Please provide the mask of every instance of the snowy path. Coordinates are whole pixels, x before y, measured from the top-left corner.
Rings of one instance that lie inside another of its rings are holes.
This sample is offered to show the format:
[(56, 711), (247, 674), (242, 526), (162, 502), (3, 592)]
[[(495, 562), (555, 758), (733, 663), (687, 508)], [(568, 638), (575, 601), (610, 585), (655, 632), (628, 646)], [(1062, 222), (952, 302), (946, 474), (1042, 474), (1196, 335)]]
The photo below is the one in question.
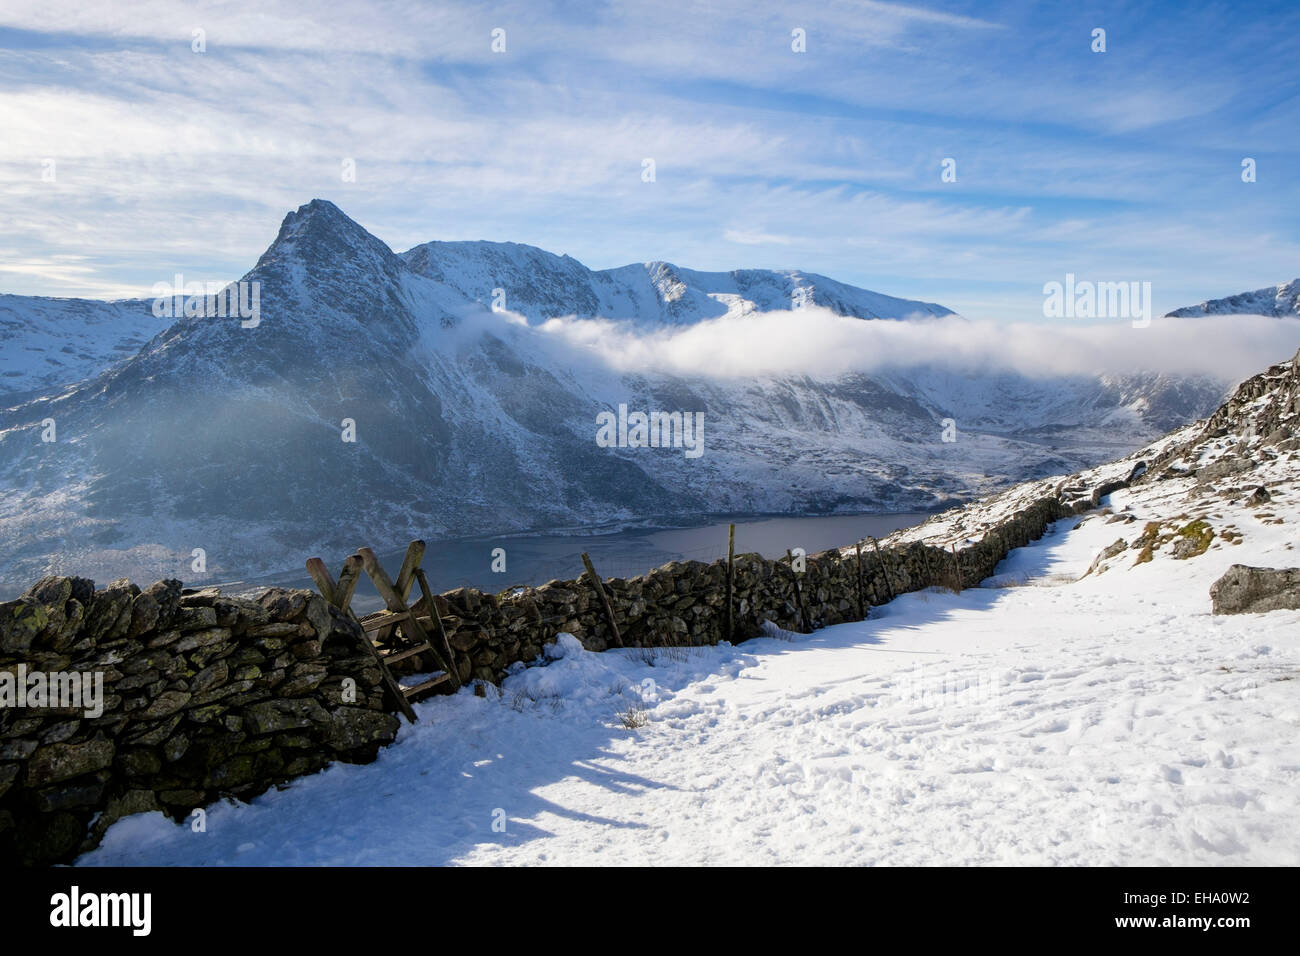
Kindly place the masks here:
[[(437, 698), (420, 706), (421, 720), (369, 766), (337, 766), (243, 805), (210, 807), (204, 834), (152, 814), (120, 820), (83, 864), (819, 864), (1300, 864), (1300, 611), (1212, 618), (1208, 586), (1232, 562), (1297, 565), (1293, 525), (1265, 526), (1243, 511), (1230, 519), (1247, 531), (1246, 546), (1217, 545), (1192, 561), (1158, 560), (1080, 578), (1100, 549), (1142, 525), (1063, 521), (1043, 540), (1012, 554), (998, 572), (1030, 581), (1027, 586), (905, 595), (864, 623), (839, 626), (789, 641), (765, 638), (741, 646), (659, 652), (652, 666), (638, 650), (590, 654), (565, 640), (565, 656), (508, 679), (501, 699)], [(648, 679), (655, 684), (644, 727), (627, 730), (619, 719)], [(493, 831), (494, 811), (504, 811), (505, 833)]]

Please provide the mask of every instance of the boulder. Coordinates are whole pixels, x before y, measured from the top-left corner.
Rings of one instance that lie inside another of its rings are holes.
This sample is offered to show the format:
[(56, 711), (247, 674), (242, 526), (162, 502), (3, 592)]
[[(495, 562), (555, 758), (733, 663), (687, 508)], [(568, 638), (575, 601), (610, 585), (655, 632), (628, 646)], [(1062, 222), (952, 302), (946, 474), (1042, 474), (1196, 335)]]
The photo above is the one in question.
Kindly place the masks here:
[(1217, 614), (1256, 613), (1285, 609), (1300, 609), (1300, 568), (1281, 569), (1259, 568), (1234, 563), (1210, 588), (1213, 612)]

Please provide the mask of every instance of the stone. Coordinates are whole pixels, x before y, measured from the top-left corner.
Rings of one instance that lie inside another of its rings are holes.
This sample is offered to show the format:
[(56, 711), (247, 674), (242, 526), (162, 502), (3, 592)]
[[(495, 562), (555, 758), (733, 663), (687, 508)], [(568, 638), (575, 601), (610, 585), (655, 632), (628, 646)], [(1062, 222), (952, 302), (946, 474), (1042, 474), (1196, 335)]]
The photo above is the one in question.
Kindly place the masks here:
[(397, 718), (387, 713), (354, 707), (340, 707), (333, 712), (326, 733), (326, 742), (337, 751), (347, 751), (382, 743), (389, 743), (395, 738), (399, 725)]
[(190, 789), (177, 789), (164, 791), (158, 794), (158, 799), (165, 804), (187, 808), (192, 808), (200, 806), (204, 803), (204, 793), (198, 790)]
[(101, 814), (92, 824), (88, 835), (80, 850), (85, 852), (96, 847), (111, 824), (128, 815), (155, 811), (161, 809), (157, 797), (153, 791), (145, 789), (132, 789), (117, 797), (110, 798)]
[(26, 785), (35, 788), (59, 782), (106, 768), (111, 764), (116, 751), (115, 743), (108, 740), (93, 740), (78, 744), (58, 743), (39, 748), (31, 757), (27, 765)]
[(229, 627), (239, 630), (245, 630), (249, 627), (266, 623), (271, 619), (266, 609), (255, 602), (243, 599), (223, 596), (212, 603), (217, 616), (218, 626)]
[(54, 576), (48, 576), (41, 579), (25, 591), (22, 596), (31, 598), (44, 606), (62, 608), (72, 597), (72, 580), (66, 577)]
[(131, 622), (127, 632), (128, 636), (135, 637), (153, 630), (159, 620), (160, 608), (156, 597), (147, 591), (143, 591), (132, 600)]
[(174, 623), (177, 628), (183, 631), (197, 630), (217, 627), (217, 615), (214, 608), (207, 606), (182, 606), (175, 615)]
[(456, 650), (468, 652), (478, 643), (483, 635), (480, 631), (468, 629), (458, 629), (447, 638), (450, 645)]
[(1261, 505), (1271, 501), (1271, 496), (1267, 489), (1261, 485), (1246, 499), (1246, 505), (1252, 507)]
[(23, 597), (13, 601), (0, 603), (0, 653), (20, 657), (27, 655), (36, 636), (45, 628), (49, 621), (49, 615), (45, 607), (36, 599), (29, 597)]
[(1225, 456), (1199, 470), (1196, 475), (1197, 482), (1202, 484), (1229, 477), (1253, 469), (1256, 465), (1250, 460), (1229, 456)]
[(42, 745), (62, 742), (67, 740), (73, 736), (81, 725), (81, 720), (77, 719), (60, 721), (47, 726), (42, 732), (39, 739)]
[(184, 716), (190, 721), (201, 724), (205, 724), (220, 716), (224, 712), (225, 708), (223, 704), (218, 703), (214, 703), (203, 706), (197, 706), (187, 711)]
[(287, 621), (297, 616), (303, 611), (309, 599), (314, 596), (313, 592), (306, 590), (288, 590), (281, 588), (271, 588), (258, 598), (258, 603), (269, 613), (271, 618), (280, 621)]
[(182, 607), (212, 607), (222, 596), (219, 586), (208, 586), (197, 588), (187, 588), (182, 591), (180, 603)]
[(153, 746), (161, 743), (168, 738), (179, 724), (184, 715), (180, 713), (176, 713), (159, 723), (150, 723), (142, 730), (128, 737), (124, 742), (128, 744), (137, 744), (147, 746)]
[(139, 589), (125, 579), (119, 579), (101, 591), (95, 592), (86, 612), (85, 636), (97, 643), (109, 642), (125, 635), (130, 626), (132, 604)]
[(178, 610), (182, 589), (182, 583), (175, 579), (165, 579), (154, 583), (142, 592), (149, 595), (158, 607), (157, 626), (170, 628)]
[(175, 691), (167, 691), (155, 698), (139, 716), (143, 719), (156, 719), (170, 716), (183, 709), (193, 696), (189, 692)]
[(162, 762), (158, 754), (151, 749), (142, 748), (125, 751), (118, 754), (116, 763), (123, 773), (129, 776), (146, 776), (159, 773), (162, 768)]
[(324, 636), (330, 633), (333, 624), (328, 604), (320, 595), (314, 595), (306, 602), (306, 613), (307, 619), (315, 635)]
[[(277, 638), (297, 634), (297, 625), (290, 623), (283, 623), (274, 622), (250, 627), (247, 632), (250, 637), (259, 638)], [(283, 643), (278, 646), (282, 647)]]
[(229, 676), (229, 669), (224, 662), (219, 661), (203, 669), (194, 676), (190, 684), (191, 692), (196, 695), (225, 683)]
[(254, 778), (255, 758), (250, 755), (238, 755), (219, 765), (212, 768), (205, 777), (203, 782), (204, 788), (219, 789), (225, 789), (251, 782)]
[(1234, 563), (1210, 588), (1213, 614), (1258, 613), (1284, 609), (1300, 609), (1300, 568), (1278, 569), (1253, 567)]
[(188, 749), (190, 742), (189, 736), (184, 733), (178, 733), (166, 740), (162, 746), (162, 756), (168, 763), (173, 763), (182, 758)]
[(174, 643), (180, 639), (181, 635), (181, 631), (177, 629), (162, 632), (148, 641), (146, 647), (150, 649), (165, 647)]
[(195, 709), (203, 708), (233, 696), (245, 693), (254, 688), (255, 684), (253, 680), (245, 679), (215, 687), (203, 693), (195, 695), (189, 703), (189, 707)]
[(252, 734), (263, 734), (303, 728), (318, 724), (328, 723), (329, 715), (319, 703), (310, 698), (270, 700), (248, 706), (244, 712), (245, 725)]
[(286, 680), (276, 688), (277, 694), (282, 697), (296, 697), (313, 691), (328, 675), (328, 669), (324, 664), (314, 663), (296, 664), (287, 674)]
[[(211, 627), (186, 634), (175, 646), (175, 652), (184, 653), (201, 648), (206, 648), (230, 640), (233, 632), (228, 628)], [(212, 610), (207, 608), (189, 610)]]
[(92, 808), (98, 805), (105, 791), (108, 775), (104, 774), (61, 785), (34, 791), (31, 798), (37, 810), (43, 813), (59, 811)]

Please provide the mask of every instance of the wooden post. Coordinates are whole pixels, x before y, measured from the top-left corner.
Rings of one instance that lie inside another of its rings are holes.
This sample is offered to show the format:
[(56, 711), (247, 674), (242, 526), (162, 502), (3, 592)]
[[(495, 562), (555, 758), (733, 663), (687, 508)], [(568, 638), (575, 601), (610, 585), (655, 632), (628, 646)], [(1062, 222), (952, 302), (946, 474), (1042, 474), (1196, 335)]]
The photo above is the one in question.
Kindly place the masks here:
[(855, 542), (856, 566), (856, 592), (859, 615), (861, 620), (865, 620), (867, 616), (866, 611), (864, 581), (862, 565), (861, 542)]
[(811, 633), (813, 629), (802, 597), (802, 593), (798, 575), (793, 566), (793, 556), (791, 550), (787, 549), (787, 555), (793, 580), (795, 596), (801, 619), (805, 628), (805, 633)]
[(436, 655), (440, 658), (451, 680), (452, 690), (459, 689), (460, 680), (455, 667), (455, 661), (433, 593), (423, 569), (416, 567), (413, 572), (415, 578), (418, 582), (422, 595), (437, 636), (437, 643), (432, 645)]
[(337, 600), (335, 594), (337, 585), (328, 569), (320, 557), (311, 557), (306, 562), (306, 568), (324, 599), (331, 605), (337, 606)]
[(611, 630), (613, 647), (623, 648), (623, 644), (613, 611), (603, 586), (603, 582), (596, 572), (588, 554), (584, 551), (580, 556), (593, 583), (604, 610), (607, 622)]
[(735, 635), (734, 598), (734, 548), (735, 526), (733, 522), (729, 525), (727, 566), (726, 575), (726, 605), (727, 609), (726, 630), (726, 640), (734, 643)]
[(353, 596), (362, 571), (363, 559), (359, 554), (353, 554), (346, 559), (335, 588), (336, 606), (342, 611), (350, 613), (350, 602)]
[(937, 580), (935, 579), (934, 572), (929, 556), (929, 546), (922, 541), (921, 543), (921, 555), (924, 565), (926, 574), (927, 586), (934, 586), (938, 584)]
[(962, 573), (959, 555), (958, 555), (955, 542), (951, 547), (956, 574), (956, 590), (959, 595), (963, 589)]
[(408, 600), (414, 580), (414, 572), (418, 568), (426, 549), (426, 543), (422, 540), (414, 540), (409, 545), (394, 586), (404, 602)]
[[(414, 571), (418, 568), (426, 549), (424, 540), (414, 540), (409, 544), (396, 580), (391, 586), (404, 604), (408, 601), (413, 586), (415, 582)], [(374, 634), (374, 640), (386, 646), (391, 641), (395, 629), (395, 625), (382, 628)]]
[(890, 576), (887, 565), (878, 544), (878, 541), (873, 537), (868, 537), (872, 543), (883, 572), (888, 591), (891, 602), (896, 597)]

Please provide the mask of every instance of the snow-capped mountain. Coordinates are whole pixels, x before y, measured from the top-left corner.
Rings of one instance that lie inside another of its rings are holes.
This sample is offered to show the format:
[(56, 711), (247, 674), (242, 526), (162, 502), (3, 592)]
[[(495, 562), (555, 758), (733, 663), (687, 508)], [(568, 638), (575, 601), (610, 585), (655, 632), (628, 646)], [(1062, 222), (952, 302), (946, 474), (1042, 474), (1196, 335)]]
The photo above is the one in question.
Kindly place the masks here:
[(822, 306), (842, 315), (866, 319), (902, 319), (914, 316), (939, 316), (955, 314), (941, 305), (892, 297), (841, 283), (823, 276), (795, 271), (739, 270), (725, 273), (701, 272), (658, 261), (593, 272), (569, 256), (559, 256), (531, 246), (512, 243), (438, 241), (421, 244), (401, 255), (415, 272), (456, 289), (467, 298), (490, 307), (494, 290), (500, 290), (501, 306), (536, 321), (561, 316), (631, 320), (644, 325), (677, 325), (734, 314), (791, 309), (796, 304)]
[(1209, 315), (1240, 314), (1275, 316), (1300, 316), (1300, 278), (1289, 282), (1224, 298), (1206, 301), (1199, 305), (1177, 309), (1167, 314), (1171, 317), (1189, 317)]
[(166, 328), (172, 320), (153, 316), (150, 300), (105, 301), (0, 295), (0, 396), (11, 400), (18, 395), (80, 382), (135, 354), (151, 337)]
[[(193, 575), (190, 555), (203, 548), (209, 574), (244, 577), (298, 566), (307, 554), (344, 554), (366, 542), (379, 549), (424, 538), (688, 519), (713, 514), (920, 510), (1029, 478), (1069, 471), (1111, 458), (1216, 406), (1228, 383), (1214, 381), (968, 374), (921, 368), (817, 377), (718, 378), (625, 370), (490, 306), (493, 287), (506, 289), (506, 306), (532, 318), (609, 310), (640, 323), (708, 322), (708, 309), (762, 308), (788, 297), (787, 286), (805, 281), (830, 308), (908, 315), (924, 304), (875, 309), (886, 297), (793, 272), (708, 274), (655, 265), (592, 273), (573, 260), (526, 248), (463, 244), (428, 244), (399, 256), (328, 202), (316, 200), (287, 215), (278, 236), (243, 281), (260, 283), (260, 322), (246, 328), (237, 318), (181, 317), (128, 359), (73, 387), (57, 389), (0, 412), (0, 586), (18, 590), (46, 571), (62, 569), (100, 577)], [(704, 413), (706, 454), (692, 458), (680, 448), (601, 447), (596, 416), (622, 405), (632, 410)], [(960, 416), (960, 441), (943, 441), (945, 418)]]

